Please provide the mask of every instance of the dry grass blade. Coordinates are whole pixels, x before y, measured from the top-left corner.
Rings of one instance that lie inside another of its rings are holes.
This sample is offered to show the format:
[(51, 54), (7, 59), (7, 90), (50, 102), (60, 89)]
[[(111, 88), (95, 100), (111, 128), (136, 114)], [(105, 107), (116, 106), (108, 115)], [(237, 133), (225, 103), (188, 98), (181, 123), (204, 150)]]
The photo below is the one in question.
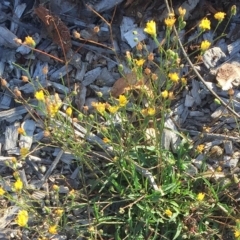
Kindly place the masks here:
[(54, 43), (55, 43), (60, 46), (66, 53), (70, 50), (71, 46), (72, 46), (70, 33), (69, 30), (66, 25), (62, 22), (60, 18), (54, 15), (50, 14), (49, 10), (42, 6), (37, 7), (39, 8), (35, 8), (35, 12), (37, 15), (42, 21), (47, 29), (48, 32)]

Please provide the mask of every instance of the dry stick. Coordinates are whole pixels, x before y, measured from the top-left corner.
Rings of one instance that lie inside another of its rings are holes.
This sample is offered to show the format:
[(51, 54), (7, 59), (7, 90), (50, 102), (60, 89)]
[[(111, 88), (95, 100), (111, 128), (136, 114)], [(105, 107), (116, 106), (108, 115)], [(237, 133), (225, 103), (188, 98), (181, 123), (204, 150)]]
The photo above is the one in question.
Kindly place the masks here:
[[(221, 104), (225, 107), (233, 114), (237, 117), (240, 118), (240, 115), (236, 112), (230, 107), (229, 108), (229, 103), (225, 103), (212, 89), (208, 86), (206, 82), (199, 73), (195, 67), (192, 62), (189, 58), (183, 46), (177, 31), (175, 26), (173, 26), (173, 29), (176, 36), (177, 36), (178, 42), (185, 58), (186, 58), (189, 64), (192, 68), (195, 73), (201, 81), (206, 87), (214, 96), (215, 97), (219, 100)], [(170, 6), (169, 8), (168, 0), (165, 0), (165, 3), (167, 7), (168, 13), (171, 13)]]

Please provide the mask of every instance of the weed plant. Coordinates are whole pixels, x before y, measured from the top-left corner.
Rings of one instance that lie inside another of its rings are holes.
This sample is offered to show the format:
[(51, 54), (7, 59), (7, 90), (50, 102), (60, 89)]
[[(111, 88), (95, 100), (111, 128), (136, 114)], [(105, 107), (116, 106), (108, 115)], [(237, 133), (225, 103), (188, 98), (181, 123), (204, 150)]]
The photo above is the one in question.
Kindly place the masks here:
[[(204, 144), (193, 149), (191, 140), (181, 132), (177, 133), (181, 140), (174, 152), (163, 147), (166, 131), (165, 123), (171, 113), (171, 104), (188, 84), (187, 76), (183, 76), (181, 69), (185, 63), (174, 30), (175, 26), (179, 34), (187, 24), (184, 20), (185, 9), (179, 8), (177, 15), (171, 12), (165, 20), (165, 37), (160, 43), (154, 20), (148, 21), (144, 30), (157, 46), (157, 52), (148, 52), (145, 42), (138, 42), (135, 53), (126, 52), (126, 62), (118, 63), (124, 87), (117, 88), (118, 92), (103, 101), (102, 93), (96, 93), (99, 101), (92, 104), (92, 109), (85, 107), (80, 111), (73, 105), (73, 98), (77, 95), (74, 90), (63, 97), (40, 85), (33, 84), (38, 105), (34, 105), (24, 98), (19, 90), (12, 91), (17, 101), (32, 109), (29, 113), (44, 130), (44, 136), (50, 140), (47, 146), (59, 147), (75, 156), (75, 167), (79, 167), (80, 187), (65, 194), (60, 193), (58, 184), (51, 184), (49, 191), (48, 198), (42, 199), (33, 198), (34, 188), (24, 186), (19, 173), (19, 163), (24, 162), (32, 152), (27, 148), (22, 147), (20, 151), (21, 156), (17, 159), (13, 156), (7, 164), (12, 171), (15, 180), (11, 183), (12, 189), (7, 191), (3, 185), (0, 189), (0, 194), (2, 209), (10, 204), (19, 206), (19, 210), (15, 219), (15, 228), (21, 229), (21, 234), (30, 234), (31, 239), (53, 239), (55, 234), (66, 235), (68, 239), (188, 239), (228, 239), (233, 238), (240, 239), (240, 215), (238, 202), (229, 194), (229, 186), (239, 185), (239, 181), (235, 179), (225, 185), (201, 174), (195, 175), (188, 174), (192, 158), (204, 150)], [(192, 40), (200, 46), (194, 55), (199, 60), (203, 54), (213, 43), (207, 40), (198, 43), (203, 33), (211, 29), (211, 21), (204, 17), (196, 28), (199, 34)], [(24, 73), (23, 80), (33, 83), (29, 69), (16, 64)], [(34, 54), (35, 41), (29, 35), (23, 44), (32, 48)], [(219, 27), (226, 14), (220, 12), (215, 14)], [(26, 135), (25, 128), (18, 128), (19, 134)], [(47, 144), (40, 141), (37, 148), (43, 148)], [(7, 87), (6, 80), (2, 79), (2, 87)], [(237, 10), (233, 7), (230, 18)], [(134, 32), (137, 41), (138, 32)], [(47, 76), (47, 69), (43, 73)], [(47, 191), (41, 188), (42, 193)]]

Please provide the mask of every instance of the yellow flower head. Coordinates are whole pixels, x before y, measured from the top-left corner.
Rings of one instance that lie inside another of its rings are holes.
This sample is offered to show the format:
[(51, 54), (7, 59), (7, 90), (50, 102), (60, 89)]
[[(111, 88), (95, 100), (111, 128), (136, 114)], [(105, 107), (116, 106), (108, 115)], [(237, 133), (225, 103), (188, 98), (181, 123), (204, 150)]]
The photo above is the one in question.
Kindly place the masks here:
[(240, 230), (236, 229), (234, 232), (234, 234), (235, 238), (236, 238), (240, 237)]
[(56, 93), (52, 96), (47, 96), (45, 101), (46, 105), (46, 107), (47, 111), (50, 116), (50, 117), (54, 117), (55, 116), (62, 105), (62, 101), (58, 94)]
[(119, 106), (122, 107), (126, 106), (126, 105), (128, 102), (127, 98), (123, 95), (120, 95), (118, 100), (119, 102)]
[(180, 16), (183, 17), (184, 17), (186, 13), (186, 9), (184, 9), (181, 7), (179, 7), (178, 10)]
[(40, 90), (35, 93), (35, 98), (39, 101), (45, 101), (44, 93), (43, 90)]
[(210, 20), (207, 19), (207, 18), (203, 18), (205, 19), (202, 19), (199, 25), (199, 27), (200, 27), (202, 31), (209, 30), (211, 29), (211, 25), (210, 27), (211, 23)]
[(200, 47), (202, 51), (206, 51), (208, 49), (210, 49), (208, 48), (212, 45), (211, 44), (208, 40), (205, 40), (201, 42), (201, 47)]
[(156, 22), (152, 20), (148, 22), (147, 21), (146, 28), (144, 28), (144, 32), (148, 33), (150, 35), (154, 38), (156, 37)]
[(105, 137), (104, 136), (103, 141), (104, 143), (108, 143), (112, 141), (111, 140)]
[(181, 81), (183, 86), (186, 86), (187, 82), (187, 79), (183, 77), (182, 76)]
[(204, 149), (204, 145), (203, 144), (199, 144), (201, 145), (198, 145), (196, 149), (198, 153), (202, 153)]
[(64, 211), (63, 209), (57, 209), (53, 212), (57, 215), (59, 216), (63, 216), (62, 215)]
[(171, 217), (173, 213), (172, 214), (171, 210), (167, 209), (166, 208), (165, 213), (168, 217)]
[(21, 127), (18, 128), (18, 133), (22, 135), (26, 134), (25, 133), (25, 130)]
[(21, 178), (17, 179), (15, 183), (14, 184), (14, 190), (18, 192), (22, 190), (23, 186), (23, 182), (19, 179)]
[(59, 186), (57, 185), (55, 183), (52, 187), (54, 191), (58, 192), (59, 190)]
[(164, 21), (167, 27), (168, 28), (172, 28), (172, 27), (174, 24), (176, 20), (176, 18), (174, 17), (169, 17), (164, 20)]
[(200, 193), (198, 194), (196, 199), (199, 201), (202, 201), (204, 199), (205, 195), (205, 193)]
[(34, 47), (36, 46), (36, 43), (32, 37), (28, 36), (24, 38), (26, 39), (25, 40), (24, 43), (29, 46)]
[(101, 114), (103, 114), (105, 112), (106, 104), (104, 103), (100, 103), (102, 102), (97, 103), (93, 102), (95, 103), (92, 103), (92, 106)]
[(20, 154), (22, 158), (25, 158), (29, 152), (29, 149), (25, 147), (24, 147), (20, 149)]
[(139, 67), (143, 66), (143, 65), (145, 61), (144, 59), (139, 59), (141, 60), (134, 59), (135, 64)]
[(4, 189), (1, 187), (0, 188), (0, 196), (4, 195), (5, 193)]
[(147, 112), (149, 116), (151, 116), (155, 115), (156, 111), (155, 108), (149, 107), (148, 109), (147, 107)]
[(21, 227), (25, 227), (27, 225), (28, 219), (28, 212), (25, 210), (21, 210), (20, 212), (19, 210), (18, 216), (17, 214), (16, 220), (15, 220), (17, 224)]
[(220, 22), (225, 18), (226, 13), (222, 12), (218, 12), (214, 14), (214, 18)]
[(117, 112), (119, 108), (118, 106), (108, 106), (108, 111), (113, 114)]
[(174, 73), (169, 73), (168, 76), (172, 82), (178, 82), (179, 78), (178, 74), (176, 72)]
[(66, 114), (69, 116), (73, 115), (72, 114), (72, 108), (70, 107), (69, 106), (66, 110)]
[(161, 92), (161, 95), (163, 99), (167, 99), (168, 97), (168, 91), (167, 90), (163, 90), (165, 91)]
[(53, 225), (48, 228), (48, 232), (51, 234), (57, 234), (57, 225)]

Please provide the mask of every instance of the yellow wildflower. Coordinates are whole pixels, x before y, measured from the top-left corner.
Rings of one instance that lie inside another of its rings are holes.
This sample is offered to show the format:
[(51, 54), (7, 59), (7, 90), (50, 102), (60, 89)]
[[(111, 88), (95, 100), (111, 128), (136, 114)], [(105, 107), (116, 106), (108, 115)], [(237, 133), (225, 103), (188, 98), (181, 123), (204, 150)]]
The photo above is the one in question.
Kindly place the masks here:
[(240, 230), (236, 229), (234, 232), (234, 234), (235, 238), (236, 238), (240, 237)]
[(225, 18), (226, 13), (222, 12), (218, 12), (214, 14), (214, 18), (220, 22)]
[(155, 108), (153, 108), (149, 107), (148, 109), (147, 107), (147, 112), (149, 116), (151, 116), (155, 115), (156, 111)]
[(201, 145), (198, 145), (196, 149), (198, 153), (202, 153), (204, 149), (204, 145), (203, 144), (199, 144)]
[(167, 99), (168, 97), (168, 91), (167, 90), (163, 90), (165, 91), (161, 92), (161, 95), (163, 99)]
[(202, 31), (209, 30), (211, 29), (210, 24), (211, 26), (211, 22), (206, 18), (202, 19), (199, 25), (199, 27), (200, 27)]
[(25, 210), (21, 210), (20, 212), (19, 210), (18, 216), (17, 214), (16, 220), (15, 220), (17, 224), (21, 227), (23, 227), (27, 225), (28, 219), (28, 212)]
[(68, 194), (68, 195), (70, 198), (74, 198), (75, 196), (75, 190), (73, 188)]
[(109, 112), (113, 114), (117, 112), (119, 108), (118, 106), (109, 106), (108, 109)]
[(17, 179), (15, 183), (14, 184), (14, 190), (18, 192), (19, 191), (21, 191), (23, 187), (23, 182), (19, 179), (21, 178)]
[(168, 76), (169, 77), (171, 81), (176, 82), (178, 82), (179, 78), (178, 74), (176, 72), (174, 73), (169, 73)]
[(69, 106), (66, 110), (66, 114), (69, 116), (73, 115), (72, 114), (72, 108), (70, 107)]
[(22, 158), (25, 158), (29, 152), (29, 149), (25, 147), (24, 147), (20, 149), (20, 154)]
[(185, 86), (187, 83), (187, 79), (183, 77), (182, 76), (181, 81), (183, 86)]
[(144, 59), (139, 59), (141, 60), (134, 59), (135, 64), (139, 67), (143, 66), (143, 65), (145, 61)]
[(196, 199), (199, 201), (202, 201), (204, 199), (205, 195), (205, 193), (200, 193), (198, 194)]
[(45, 101), (44, 93), (43, 90), (40, 90), (35, 93), (35, 98), (39, 101)]
[(1, 186), (0, 188), (0, 196), (4, 195), (5, 192), (3, 188)]
[(124, 107), (128, 102), (127, 98), (123, 95), (120, 95), (118, 101), (119, 101), (119, 105), (120, 107)]
[(103, 141), (104, 143), (108, 143), (112, 141), (111, 140), (105, 137), (104, 136)]
[(146, 28), (144, 28), (144, 32), (148, 33), (150, 35), (154, 38), (156, 37), (156, 22), (152, 20), (148, 22), (147, 21)]
[(186, 9), (184, 9), (181, 7), (179, 7), (178, 10), (180, 16), (183, 17), (186, 13)]
[(59, 191), (59, 186), (55, 184), (52, 186), (52, 187), (54, 191)]
[(174, 17), (169, 17), (164, 20), (164, 21), (167, 27), (168, 28), (172, 28), (172, 27), (174, 24), (176, 20), (176, 18)]
[(212, 45), (211, 44), (208, 40), (205, 40), (201, 42), (201, 47), (200, 47), (202, 51), (206, 51), (208, 49), (210, 49), (208, 48)]
[(25, 130), (21, 127), (18, 128), (18, 133), (22, 135), (26, 134), (25, 133)]
[(57, 215), (60, 216), (62, 216), (64, 210), (62, 209), (57, 209), (53, 212)]
[(173, 213), (172, 214), (171, 210), (167, 209), (166, 208), (165, 213), (168, 217), (171, 217)]
[(104, 103), (98, 102), (100, 103), (92, 103), (92, 106), (101, 114), (103, 114), (105, 112), (106, 104)]
[(142, 109), (141, 112), (143, 116), (147, 116), (148, 114), (148, 113), (147, 109)]
[(53, 103), (52, 104), (48, 104), (47, 107), (48, 114), (52, 117), (54, 117), (57, 113), (59, 109), (59, 106), (57, 104)]
[(53, 225), (48, 228), (48, 232), (51, 234), (57, 234), (57, 225)]
[(55, 116), (62, 105), (62, 101), (58, 94), (56, 92), (55, 94), (51, 96), (47, 96), (45, 101), (48, 114), (51, 116), (49, 117), (53, 117)]
[(34, 47), (36, 46), (36, 43), (32, 37), (28, 36), (24, 38), (26, 39), (25, 40), (24, 43), (29, 46)]

